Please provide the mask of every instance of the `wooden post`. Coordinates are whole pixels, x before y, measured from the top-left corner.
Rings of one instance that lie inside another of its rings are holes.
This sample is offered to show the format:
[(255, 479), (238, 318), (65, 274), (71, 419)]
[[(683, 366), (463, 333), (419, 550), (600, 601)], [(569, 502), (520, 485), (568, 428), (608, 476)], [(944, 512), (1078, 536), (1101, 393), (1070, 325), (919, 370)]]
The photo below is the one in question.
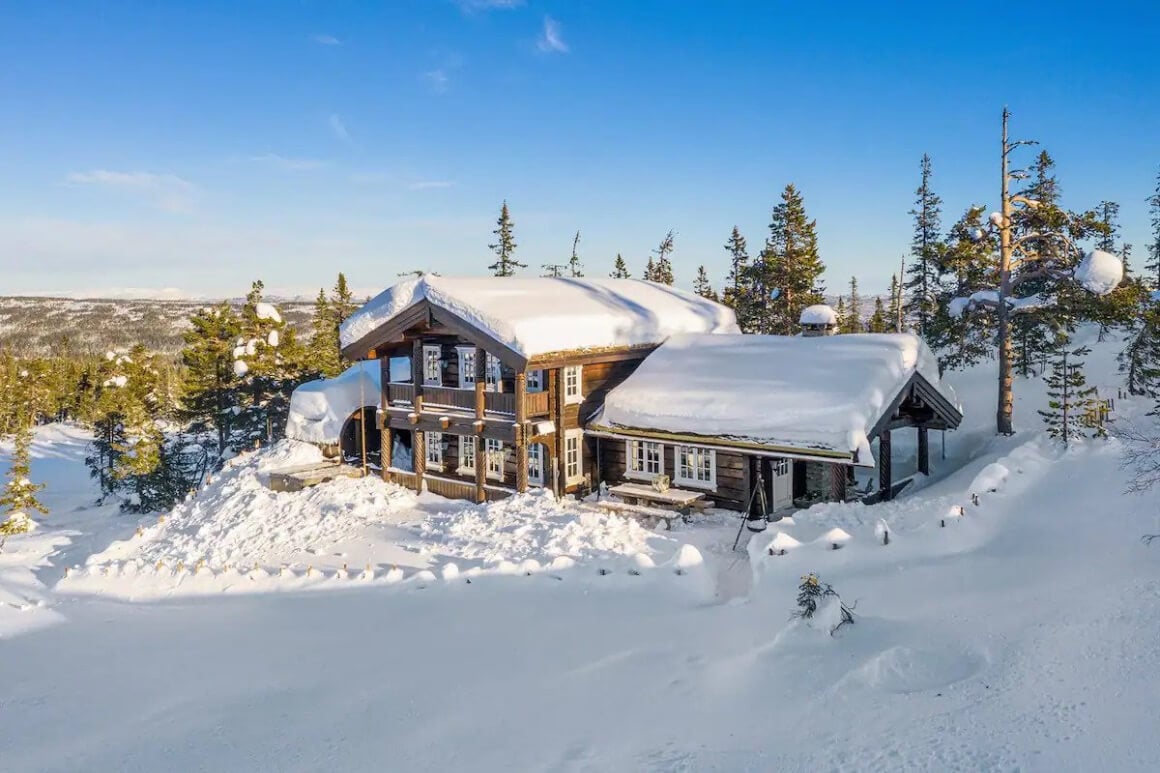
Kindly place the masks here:
[(487, 356), (484, 349), (476, 346), (474, 355), (475, 401), (476, 426), (479, 430), (471, 437), (475, 447), (475, 498), (477, 503), (482, 503), (486, 501), (486, 444), (482, 435), (482, 431), (486, 407), (486, 368)]
[(830, 501), (841, 502), (845, 501), (846, 491), (846, 470), (844, 465), (838, 464), (830, 464)]
[(381, 454), (381, 476), (384, 481), (388, 481), (390, 478), (388, 470), (392, 465), (392, 432), (388, 421), (385, 422), (381, 432), (382, 443)]
[(561, 377), (561, 368), (553, 368), (548, 371), (549, 403), (550, 418), (553, 422), (555, 427), (555, 436), (553, 445), (555, 449), (555, 462), (553, 468), (553, 484), (554, 494), (558, 497), (563, 493), (562, 489), (566, 487), (566, 471), (564, 465), (565, 452), (564, 447), (564, 393)]
[(878, 461), (880, 482), (879, 486), (881, 502), (892, 499), (892, 469), (891, 432), (888, 428), (879, 435), (879, 457)]
[(929, 445), (928, 430), (924, 425), (917, 428), (918, 436), (918, 445), (917, 449), (918, 457), (918, 471), (923, 474), (929, 475)]
[(426, 468), (426, 434), (416, 426), (412, 431), (413, 438), (412, 443), (413, 468), (416, 478), (416, 492), (422, 493), (424, 486), (424, 479)]
[(528, 461), (526, 394), (527, 394), (526, 371), (519, 371), (515, 377), (515, 435), (514, 439), (516, 452), (516, 488), (518, 493), (526, 493), (529, 484)]

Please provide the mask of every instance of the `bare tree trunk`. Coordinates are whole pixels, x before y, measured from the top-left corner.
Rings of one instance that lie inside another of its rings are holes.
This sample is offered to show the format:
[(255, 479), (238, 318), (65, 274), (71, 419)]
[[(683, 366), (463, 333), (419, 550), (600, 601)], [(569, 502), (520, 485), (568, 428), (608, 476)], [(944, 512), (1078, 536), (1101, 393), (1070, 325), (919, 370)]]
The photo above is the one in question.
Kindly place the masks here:
[(1012, 253), (1011, 236), (1011, 203), (1008, 191), (1008, 110), (1004, 108), (1002, 121), (1001, 190), (1002, 218), (1000, 229), (1000, 270), (997, 314), (999, 361), (999, 384), (996, 432), (1005, 435), (1013, 435), (1013, 406), (1012, 347), (1009, 312), (1007, 301), (1010, 290), (1011, 257)]

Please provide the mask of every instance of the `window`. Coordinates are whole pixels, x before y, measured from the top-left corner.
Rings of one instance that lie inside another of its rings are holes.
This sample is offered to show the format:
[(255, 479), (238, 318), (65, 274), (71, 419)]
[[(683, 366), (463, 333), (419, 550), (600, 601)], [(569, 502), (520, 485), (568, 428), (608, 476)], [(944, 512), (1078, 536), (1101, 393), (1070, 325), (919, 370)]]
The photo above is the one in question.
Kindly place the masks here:
[(563, 377), (565, 404), (581, 403), (584, 399), (581, 393), (582, 377), (582, 366), (571, 366), (563, 368)]
[(459, 462), (457, 471), (461, 474), (474, 474), (475, 470), (476, 446), (474, 437), (470, 436), (459, 436)]
[(486, 473), (487, 477), (502, 480), (504, 469), (504, 459), (505, 455), (502, 442), (498, 440), (490, 439), (486, 439)]
[(776, 476), (783, 476), (789, 473), (789, 460), (786, 458), (779, 458), (774, 460), (773, 467), (773, 471)]
[[(463, 346), (457, 348), (459, 364), (459, 388), (474, 388), (476, 381), (475, 370), (476, 348)], [(486, 391), (493, 392), (500, 391), (500, 386), (502, 379), (502, 366), (497, 357), (489, 353), (486, 356)]]
[(650, 479), (663, 472), (663, 447), (661, 443), (638, 440), (628, 440), (626, 444), (626, 455), (627, 461), (626, 476), (631, 477), (637, 477)]
[(459, 388), (473, 388), (475, 383), (475, 347), (457, 347), (459, 378)]
[(565, 431), (564, 463), (565, 485), (571, 485), (578, 482), (582, 479), (583, 462), (582, 431), (577, 429)]
[(528, 446), (528, 480), (530, 484), (541, 486), (544, 484), (543, 444), (533, 443)]
[(531, 370), (526, 372), (526, 391), (530, 393), (535, 393), (542, 392), (544, 388), (543, 383), (543, 370)]
[(442, 386), (441, 359), (441, 347), (437, 345), (426, 345), (423, 348), (424, 358), (423, 381), (424, 385), (437, 386)]
[(427, 469), (441, 471), (443, 467), (443, 437), (442, 433), (434, 432), (425, 432), (425, 456)]
[(713, 450), (689, 446), (677, 446), (676, 451), (675, 480), (678, 484), (704, 488), (716, 488), (715, 454)]

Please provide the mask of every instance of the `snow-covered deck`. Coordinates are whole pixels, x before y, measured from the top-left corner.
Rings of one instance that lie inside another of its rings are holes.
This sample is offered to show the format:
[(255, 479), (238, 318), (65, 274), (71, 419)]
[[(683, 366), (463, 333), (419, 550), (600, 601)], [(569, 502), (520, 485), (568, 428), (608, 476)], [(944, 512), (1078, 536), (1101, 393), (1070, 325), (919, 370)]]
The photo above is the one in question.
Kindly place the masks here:
[(869, 442), (873, 428), (915, 375), (925, 381), (932, 390), (957, 409), (958, 401), (951, 389), (939, 381), (935, 357), (923, 341), (910, 334), (863, 334), (813, 338), (745, 335), (691, 335), (674, 337), (649, 356), (634, 374), (608, 394), (603, 408), (590, 426), (598, 431), (631, 430), (689, 435), (776, 450), (852, 458), (862, 465), (873, 465)]

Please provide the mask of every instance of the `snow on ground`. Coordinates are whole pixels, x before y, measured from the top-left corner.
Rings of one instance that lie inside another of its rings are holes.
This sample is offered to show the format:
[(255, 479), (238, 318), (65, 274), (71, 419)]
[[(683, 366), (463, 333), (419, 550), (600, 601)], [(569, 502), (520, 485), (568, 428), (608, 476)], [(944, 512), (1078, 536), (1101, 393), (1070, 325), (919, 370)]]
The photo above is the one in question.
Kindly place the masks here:
[[(1116, 441), (1081, 442), (1066, 452), (1042, 438), (1034, 412), (1043, 384), (1017, 381), (1017, 437), (992, 435), (994, 364), (951, 378), (968, 409), (966, 427), (948, 438), (948, 457), (915, 492), (880, 506), (821, 505), (772, 525), (743, 552), (729, 552), (738, 521), (721, 514), (640, 540), (631, 527), (588, 524), (592, 549), (618, 551), (593, 559), (564, 538), (573, 519), (535, 498), (486, 511), (424, 495), (407, 504), (373, 481), (346, 483), (352, 504), (337, 517), (376, 529), (397, 528), (433, 556), (423, 580), (392, 585), (331, 579), (333, 593), (237, 593), (198, 598), (179, 594), (147, 603), (70, 592), (59, 571), (132, 535), (134, 525), (107, 513), (68, 510), (69, 499), (82, 500), (74, 437), (38, 438), (34, 473), (57, 487), (55, 510), (38, 534), (9, 547), (0, 589), (44, 599), (45, 607), (0, 611), (4, 721), (0, 726), (0, 768), (16, 771), (127, 770), (565, 770), (993, 771), (1154, 770), (1160, 757), (1155, 676), (1160, 665), (1160, 553), (1138, 540), (1154, 527), (1160, 492), (1126, 498)], [(836, 633), (789, 619), (801, 574), (816, 572), (856, 606), (857, 623)], [(261, 456), (241, 459), (203, 494), (262, 520), (278, 509), (246, 481), (261, 474)], [(572, 569), (469, 574), (499, 555), (547, 562), (557, 548), (580, 558)], [(716, 600), (696, 591), (696, 558), (677, 572), (681, 543), (696, 543), (716, 584)], [(1113, 383), (1115, 343), (1095, 345), (1088, 378)], [(198, 532), (206, 523), (190, 520), (191, 531), (156, 532), (139, 539), (142, 549)], [(11, 619), (39, 617), (57, 624), (12, 629)], [(327, 508), (322, 488), (297, 498)], [(611, 554), (627, 562), (601, 575)], [(453, 554), (469, 571), (446, 570)], [(165, 523), (194, 517), (180, 507)], [(882, 545), (881, 521), (889, 524), (890, 545)], [(27, 557), (25, 569), (15, 570), (11, 555)], [(366, 505), (372, 495), (386, 498), (381, 509)], [(423, 574), (418, 552), (408, 573)], [(31, 584), (13, 588), (13, 570)], [(1119, 422), (1133, 408), (1121, 400)]]

